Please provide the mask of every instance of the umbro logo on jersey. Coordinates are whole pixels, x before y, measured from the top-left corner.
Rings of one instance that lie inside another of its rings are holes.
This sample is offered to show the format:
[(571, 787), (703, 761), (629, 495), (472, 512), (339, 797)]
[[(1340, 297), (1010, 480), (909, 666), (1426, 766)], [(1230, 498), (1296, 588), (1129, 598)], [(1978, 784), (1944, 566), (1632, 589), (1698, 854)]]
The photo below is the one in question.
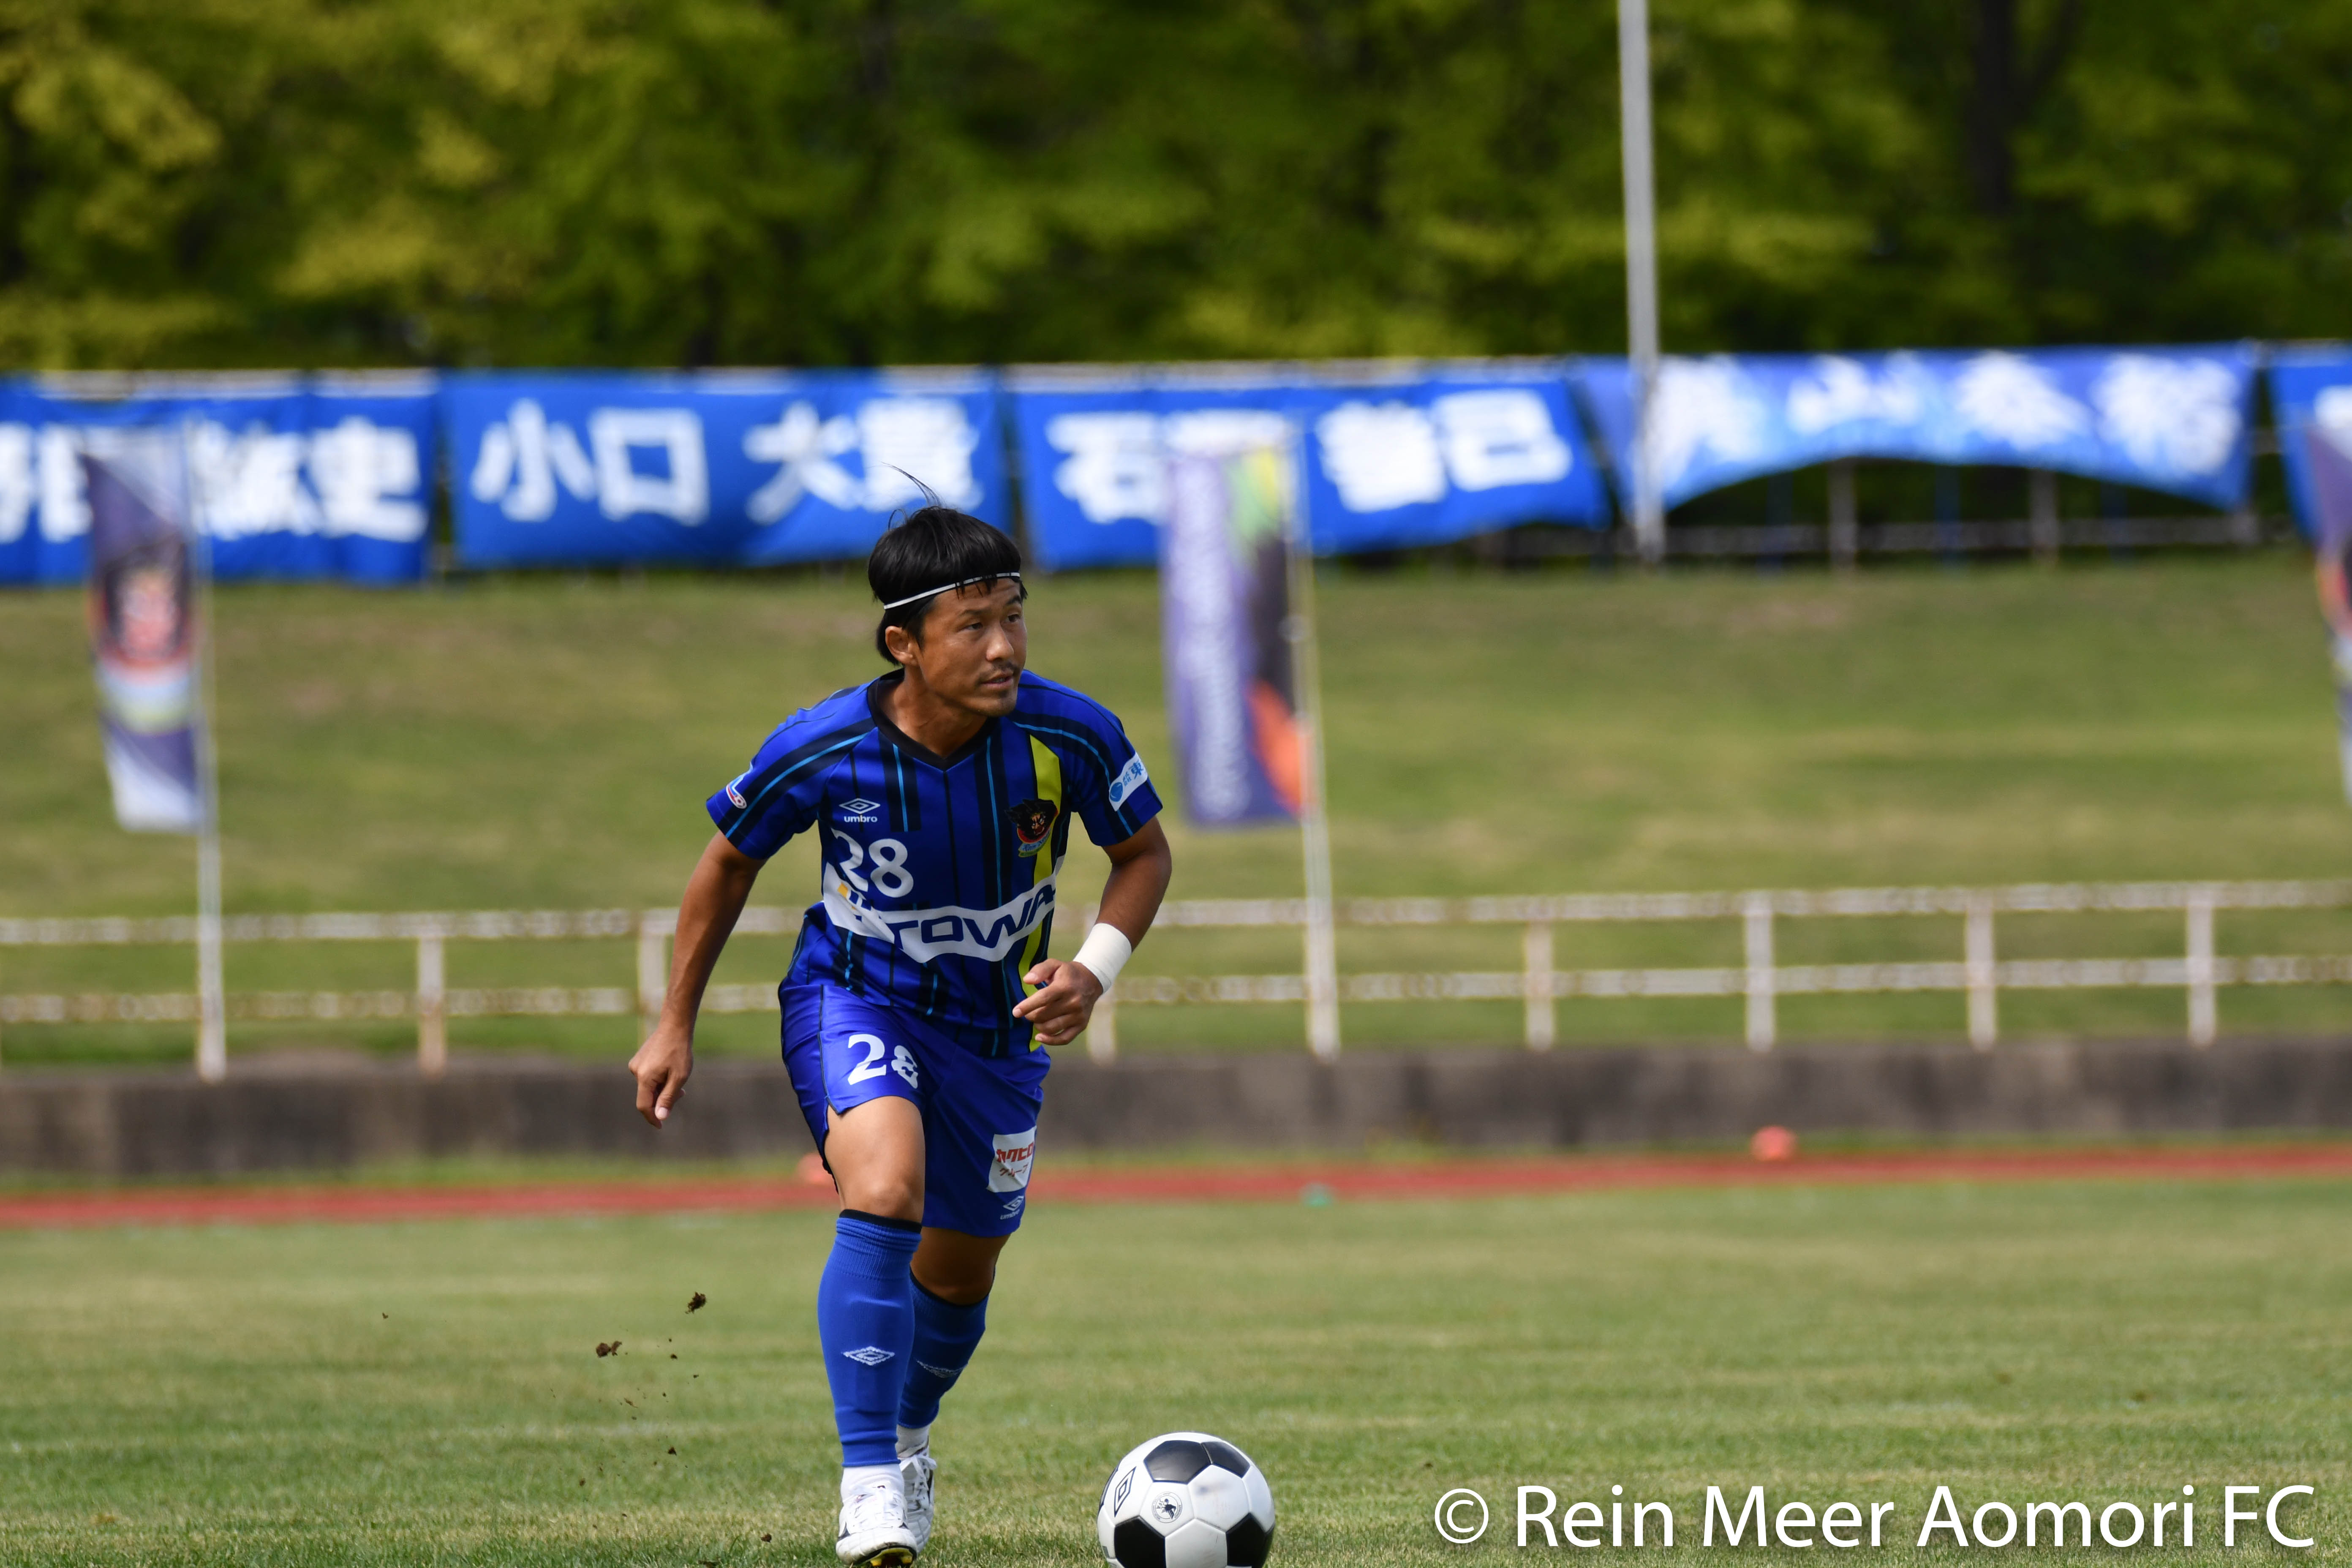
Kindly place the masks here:
[(877, 823), (881, 804), (859, 797), (842, 804), (838, 810), (839, 817), (845, 821), (864, 824)]
[(888, 1360), (893, 1359), (895, 1352), (877, 1346), (870, 1345), (860, 1349), (842, 1352), (847, 1358), (869, 1367), (877, 1366)]

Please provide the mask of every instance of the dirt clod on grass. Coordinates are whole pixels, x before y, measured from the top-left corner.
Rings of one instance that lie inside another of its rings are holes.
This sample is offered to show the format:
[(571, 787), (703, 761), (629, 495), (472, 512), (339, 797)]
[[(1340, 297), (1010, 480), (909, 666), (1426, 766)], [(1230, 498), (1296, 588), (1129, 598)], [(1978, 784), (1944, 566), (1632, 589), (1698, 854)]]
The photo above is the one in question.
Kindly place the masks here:
[(686, 1310), (690, 1314), (702, 1309), (708, 1303), (708, 1297), (702, 1292), (698, 1290), (692, 1293)]
[(599, 1342), (594, 1348), (594, 1353), (600, 1359), (618, 1353), (621, 1348), (622, 1342), (617, 1339), (610, 1342)]

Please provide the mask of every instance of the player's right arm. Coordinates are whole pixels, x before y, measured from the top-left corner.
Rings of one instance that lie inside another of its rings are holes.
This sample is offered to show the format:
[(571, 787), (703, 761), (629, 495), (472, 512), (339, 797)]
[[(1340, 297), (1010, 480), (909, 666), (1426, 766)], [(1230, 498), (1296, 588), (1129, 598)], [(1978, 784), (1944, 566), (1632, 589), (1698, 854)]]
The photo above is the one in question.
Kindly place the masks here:
[(765, 862), (740, 851), (720, 832), (710, 838), (687, 886), (678, 912), (671, 972), (659, 1021), (628, 1064), (637, 1082), (636, 1109), (656, 1129), (665, 1123), (691, 1071), (693, 1034), (700, 1003), (716, 963)]

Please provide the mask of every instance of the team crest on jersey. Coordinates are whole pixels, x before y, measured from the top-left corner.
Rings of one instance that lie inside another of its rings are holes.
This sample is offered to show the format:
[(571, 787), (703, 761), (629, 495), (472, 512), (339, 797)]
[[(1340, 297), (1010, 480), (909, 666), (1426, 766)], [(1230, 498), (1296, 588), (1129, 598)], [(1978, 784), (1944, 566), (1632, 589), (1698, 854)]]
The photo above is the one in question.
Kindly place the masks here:
[(1040, 798), (1032, 798), (1009, 807), (1007, 814), (1019, 841), (1018, 853), (1024, 856), (1034, 855), (1043, 846), (1058, 815), (1058, 807), (1055, 803)]

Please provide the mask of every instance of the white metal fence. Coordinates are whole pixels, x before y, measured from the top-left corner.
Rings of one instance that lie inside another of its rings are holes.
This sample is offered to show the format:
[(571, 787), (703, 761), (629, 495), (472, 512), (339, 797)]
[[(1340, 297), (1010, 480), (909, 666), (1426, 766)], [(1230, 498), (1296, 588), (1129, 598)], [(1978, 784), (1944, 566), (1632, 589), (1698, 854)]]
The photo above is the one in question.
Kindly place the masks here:
[[(2216, 1037), (2221, 987), (2352, 984), (2352, 954), (2221, 955), (2215, 948), (2216, 915), (2223, 911), (2352, 909), (2352, 881), (2188, 882), (1339, 900), (1337, 921), (1351, 927), (1519, 926), (1521, 966), (1493, 972), (1356, 973), (1340, 976), (1343, 1002), (1517, 1000), (1524, 1004), (1524, 1043), (1539, 1051), (1556, 1043), (1558, 1005), (1575, 999), (1743, 997), (1747, 1044), (1761, 1051), (1777, 1042), (1780, 996), (1948, 992), (1966, 994), (1968, 1037), (1982, 1049), (1998, 1042), (2000, 992), (2154, 987), (2183, 992), (2188, 1038), (2201, 1047)], [(226, 942), (414, 942), (414, 990), (244, 993), (227, 998), (231, 1020), (415, 1020), (420, 1067), (433, 1074), (445, 1068), (450, 1017), (656, 1016), (667, 981), (672, 910), (230, 917), (223, 924)], [(636, 954), (635, 986), (451, 988), (446, 983), (449, 942), (631, 939)], [(1559, 970), (1553, 962), (1556, 926), (1736, 921), (1744, 940), (1738, 966)], [(2180, 956), (2099, 959), (2000, 959), (1996, 922), (2002, 914), (2179, 912), (2183, 918)], [(1954, 916), (1961, 921), (1960, 952), (1953, 960), (1784, 965), (1775, 960), (1780, 922), (1790, 920)], [(1129, 974), (1097, 1011), (1087, 1047), (1099, 1060), (1116, 1056), (1119, 1014), (1134, 1005), (1305, 1003), (1307, 984), (1298, 973), (1211, 975)], [(194, 1021), (195, 995), (174, 994), (0, 994), (0, 1025)], [(194, 919), (0, 920), (0, 948), (193, 944)], [(1161, 910), (1156, 929), (1304, 928), (1305, 900), (1171, 901)], [(772, 984), (711, 986), (704, 1010), (726, 1015), (773, 1008)], [(787, 935), (801, 923), (798, 909), (747, 908), (735, 929), (746, 934)]]

